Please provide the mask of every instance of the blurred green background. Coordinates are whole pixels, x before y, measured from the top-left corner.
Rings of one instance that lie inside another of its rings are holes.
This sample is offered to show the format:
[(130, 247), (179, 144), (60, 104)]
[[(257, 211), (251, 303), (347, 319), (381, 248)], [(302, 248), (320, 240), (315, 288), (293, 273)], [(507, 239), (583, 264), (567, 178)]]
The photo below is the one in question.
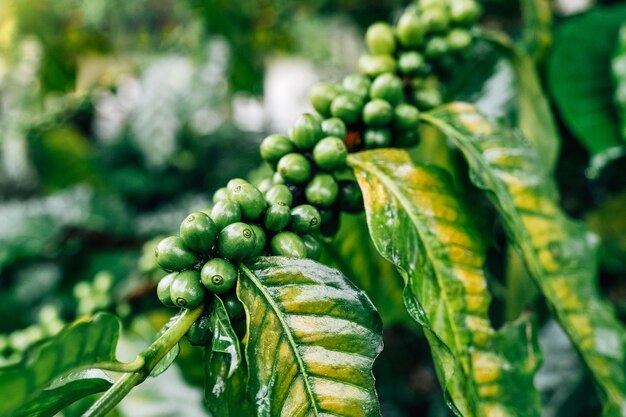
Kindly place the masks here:
[[(20, 360), (25, 349), (78, 317), (104, 310), (120, 314), (125, 324), (122, 358), (130, 359), (148, 343), (170, 314), (160, 304), (153, 289), (162, 275), (153, 259), (153, 248), (163, 235), (172, 234), (188, 212), (208, 207), (212, 192), (234, 177), (258, 177), (261, 173), (258, 143), (269, 132), (284, 132), (297, 115), (308, 109), (307, 90), (318, 80), (338, 80), (355, 68), (358, 56), (364, 51), (362, 39), (366, 26), (378, 20), (393, 20), (409, 2), (397, 0), (227, 0), (0, 0), (0, 300), (0, 365)], [(385, 350), (376, 364), (377, 385), (385, 417), (449, 416), (433, 369), (427, 345), (413, 326), (398, 325), (385, 329)], [(180, 359), (164, 375), (139, 386), (116, 412), (121, 416), (203, 416), (201, 351), (183, 344)], [(581, 403), (569, 401), (592, 388), (562, 330), (550, 320), (542, 326), (543, 352), (553, 358), (545, 364), (538, 385), (548, 395), (547, 415), (587, 415), (586, 410), (597, 409), (597, 398), (586, 395)], [(564, 155), (558, 173), (567, 209), (578, 217), (586, 211), (589, 198), (583, 174), (587, 156), (565, 131)], [(519, 36), (521, 25), (519, 3), (503, 0), (483, 2), (488, 13), (483, 21)], [(67, 416), (80, 415), (91, 400), (83, 400), (63, 412)], [(496, 61), (490, 57), (480, 69), (494, 70)], [(503, 290), (494, 283), (496, 306)], [(475, 81), (482, 85), (488, 74), (480, 74)]]

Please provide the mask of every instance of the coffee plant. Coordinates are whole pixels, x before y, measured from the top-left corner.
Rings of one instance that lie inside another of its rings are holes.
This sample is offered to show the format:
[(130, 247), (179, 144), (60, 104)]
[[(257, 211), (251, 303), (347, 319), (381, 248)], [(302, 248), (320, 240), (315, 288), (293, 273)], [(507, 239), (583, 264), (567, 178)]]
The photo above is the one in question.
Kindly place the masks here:
[[(626, 331), (613, 305), (602, 296), (596, 281), (603, 254), (611, 270), (623, 272), (623, 246), (603, 247), (603, 238), (619, 232), (604, 224), (601, 210), (583, 223), (561, 198), (558, 177), (564, 123), (592, 156), (587, 173), (593, 186), (592, 198), (610, 200), (623, 181), (626, 57), (626, 7), (603, 6), (563, 22), (552, 40), (550, 3), (542, 1), (523, 1), (524, 28), (518, 43), (488, 19), (480, 19), (484, 7), (475, 0), (418, 0), (397, 14), (392, 24), (382, 20), (369, 25), (363, 39), (368, 52), (358, 59), (358, 70), (335, 82), (320, 81), (309, 89), (310, 111), (297, 117), (288, 131), (267, 135), (258, 148), (265, 167), (254, 179), (232, 178), (213, 194), (210, 207), (187, 214), (175, 235), (160, 237), (146, 247), (145, 264), (151, 265), (152, 250), (161, 273), (151, 270), (159, 280), (147, 292), (171, 310), (171, 318), (150, 345), (129, 362), (116, 357), (122, 321), (114, 314), (94, 311), (111, 309), (111, 278), (105, 274), (74, 288), (83, 318), (65, 326), (56, 310), (46, 310), (38, 325), (23, 334), (25, 348), (13, 349), (17, 359), (0, 368), (0, 416), (52, 416), (80, 399), (102, 393), (82, 415), (92, 417), (108, 415), (139, 384), (164, 372), (176, 359), (184, 342), (201, 351), (205, 409), (212, 416), (381, 416), (372, 366), (383, 349), (383, 325), (403, 321), (426, 338), (443, 397), (452, 414), (465, 417), (516, 417), (545, 415), (536, 377), (545, 355), (538, 341), (537, 310), (544, 308), (565, 332), (596, 389), (604, 417), (626, 416)], [(494, 81), (484, 73), (486, 55), (514, 87), (505, 103), (488, 101)], [(556, 120), (538, 68), (544, 66), (560, 120)], [(586, 98), (589, 89), (615, 91), (608, 97)], [(479, 78), (480, 92), (469, 89), (469, 78)], [(604, 60), (607, 68), (583, 64), (592, 59)], [(166, 158), (153, 155), (147, 164), (165, 164)], [(133, 314), (126, 308), (117, 309), (118, 316)], [(617, 201), (608, 215), (625, 207)], [(207, 170), (211, 169), (211, 155), (204, 155)], [(113, 381), (104, 371), (121, 375)], [(494, 260), (494, 246), (502, 259)]]

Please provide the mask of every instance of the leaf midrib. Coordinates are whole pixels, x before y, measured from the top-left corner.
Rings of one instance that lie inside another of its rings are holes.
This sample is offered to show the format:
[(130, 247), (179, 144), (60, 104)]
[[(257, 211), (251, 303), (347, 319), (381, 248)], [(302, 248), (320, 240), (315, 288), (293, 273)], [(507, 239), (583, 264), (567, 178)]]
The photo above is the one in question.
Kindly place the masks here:
[(300, 355), (295, 341), (288, 325), (282, 317), (282, 312), (270, 295), (260, 283), (257, 278), (247, 266), (241, 263), (240, 267), (244, 272), (246, 276), (253, 284), (263, 296), (267, 303), (272, 309), (283, 329), (283, 331), (295, 358), (298, 367), (302, 376), (307, 393), (309, 396), (311, 405), (316, 416), (319, 416), (319, 412), (315, 396), (309, 381), (308, 371)]

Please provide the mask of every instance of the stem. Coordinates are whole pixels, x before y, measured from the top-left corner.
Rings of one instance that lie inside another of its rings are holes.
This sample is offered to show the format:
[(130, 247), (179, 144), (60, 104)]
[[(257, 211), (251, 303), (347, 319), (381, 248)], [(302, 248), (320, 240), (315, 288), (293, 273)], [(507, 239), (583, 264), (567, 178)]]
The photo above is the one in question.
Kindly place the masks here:
[(131, 363), (143, 362), (143, 366), (139, 369), (131, 373), (127, 373), (117, 380), (106, 393), (84, 413), (82, 417), (104, 417), (137, 385), (144, 381), (150, 374), (153, 369), (159, 362), (180, 340), (187, 332), (193, 323), (199, 318), (203, 311), (204, 305), (192, 310), (186, 310), (176, 322), (144, 351), (138, 355), (137, 359)]

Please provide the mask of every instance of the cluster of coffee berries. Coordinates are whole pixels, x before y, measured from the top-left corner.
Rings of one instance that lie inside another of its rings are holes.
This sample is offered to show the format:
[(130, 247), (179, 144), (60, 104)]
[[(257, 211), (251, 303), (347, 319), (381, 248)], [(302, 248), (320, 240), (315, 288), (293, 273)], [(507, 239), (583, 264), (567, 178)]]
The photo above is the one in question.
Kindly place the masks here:
[(295, 204), (292, 193), (285, 184), (277, 184), (263, 192), (245, 180), (233, 179), (225, 187), (217, 190), (213, 197), (214, 205), (210, 211), (192, 213), (182, 221), (179, 236), (169, 236), (159, 242), (155, 251), (157, 263), (165, 270), (172, 273), (162, 278), (157, 287), (158, 298), (167, 306), (186, 308), (195, 308), (205, 301), (209, 294), (227, 294), (232, 292), (238, 277), (237, 263), (264, 255), (319, 259), (321, 252), (321, 243), (314, 235), (321, 226), (321, 213), (311, 204)]

